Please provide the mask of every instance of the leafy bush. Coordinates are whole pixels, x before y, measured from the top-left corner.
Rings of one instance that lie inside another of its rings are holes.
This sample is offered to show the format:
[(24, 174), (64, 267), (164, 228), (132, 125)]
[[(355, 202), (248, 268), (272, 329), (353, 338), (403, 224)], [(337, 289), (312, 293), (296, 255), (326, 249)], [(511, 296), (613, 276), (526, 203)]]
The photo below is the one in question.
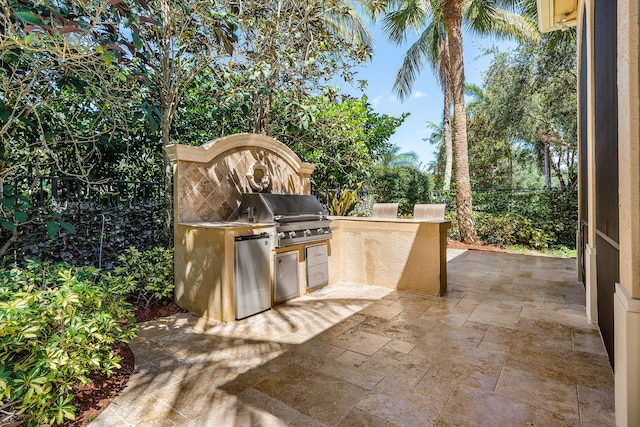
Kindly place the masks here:
[[(535, 227), (531, 220), (520, 215), (514, 214), (497, 215), (478, 212), (475, 215), (476, 226), (479, 239), (485, 243), (502, 246), (509, 245), (522, 245), (537, 249), (548, 248), (557, 240), (555, 235)], [(452, 221), (452, 227), (449, 231), (449, 239), (459, 240), (459, 234), (455, 212), (447, 212), (445, 219)]]
[(400, 215), (405, 215), (412, 214), (415, 203), (431, 203), (429, 188), (429, 176), (416, 168), (408, 167), (394, 166), (374, 177), (373, 183), (373, 187), (376, 194), (375, 202), (386, 202), (399, 203), (398, 211)]
[[(577, 227), (577, 188), (568, 189), (516, 190), (473, 191), (473, 206), (477, 221), (479, 237), (485, 242), (502, 245), (507, 244), (523, 244), (535, 248), (564, 246), (575, 249), (575, 239)], [(449, 211), (446, 219), (455, 220), (455, 192), (433, 192), (432, 197), (433, 203), (446, 203)], [(450, 238), (456, 238), (456, 230), (452, 228)]]
[(102, 274), (94, 267), (77, 268), (65, 263), (55, 264), (28, 261), (24, 268), (14, 267), (0, 268), (0, 393), (4, 410), (21, 416), (27, 425), (43, 425), (60, 424), (66, 419), (74, 419), (75, 408), (72, 404), (74, 386), (90, 381), (86, 375), (96, 370), (110, 376), (118, 367), (120, 359), (113, 351), (113, 344), (118, 341), (127, 342), (135, 336), (136, 330), (133, 308), (122, 295), (129, 285), (124, 278)]
[(476, 214), (477, 233), (483, 242), (504, 246), (508, 244), (519, 245), (525, 245), (534, 248), (548, 248), (556, 239), (555, 235), (547, 233), (543, 230), (535, 228), (529, 219), (517, 214), (507, 214), (502, 216), (483, 213)]
[(160, 247), (141, 252), (134, 247), (129, 247), (118, 259), (120, 263), (115, 269), (115, 274), (123, 277), (130, 285), (126, 292), (138, 305), (142, 305), (146, 308), (154, 301), (167, 302), (173, 300), (174, 290), (174, 276), (173, 249), (167, 249)]

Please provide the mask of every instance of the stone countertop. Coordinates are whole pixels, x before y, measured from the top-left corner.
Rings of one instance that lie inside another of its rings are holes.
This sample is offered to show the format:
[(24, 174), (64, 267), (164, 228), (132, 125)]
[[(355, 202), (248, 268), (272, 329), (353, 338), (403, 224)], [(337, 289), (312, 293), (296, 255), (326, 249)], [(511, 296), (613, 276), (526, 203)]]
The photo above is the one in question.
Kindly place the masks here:
[(329, 216), (328, 218), (331, 220), (341, 220), (358, 221), (381, 222), (407, 223), (449, 223), (452, 221), (446, 220), (436, 220), (416, 219), (394, 218), (385, 218), (367, 217), (345, 216)]
[(275, 223), (260, 223), (241, 221), (224, 221), (216, 222), (203, 221), (199, 222), (180, 222), (179, 225), (189, 227), (213, 228), (228, 229), (242, 228), (245, 229), (248, 227), (253, 228), (264, 228), (271, 227), (275, 226)]

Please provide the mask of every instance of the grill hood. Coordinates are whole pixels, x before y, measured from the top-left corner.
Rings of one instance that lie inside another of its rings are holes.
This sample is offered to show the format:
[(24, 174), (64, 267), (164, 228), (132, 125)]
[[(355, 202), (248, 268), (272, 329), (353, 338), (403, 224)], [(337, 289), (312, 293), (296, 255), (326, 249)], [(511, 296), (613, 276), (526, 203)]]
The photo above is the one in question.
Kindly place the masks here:
[(288, 194), (257, 193), (244, 193), (242, 197), (239, 209), (239, 219), (256, 222), (286, 222), (312, 220), (317, 220), (326, 218), (327, 212), (314, 195)]

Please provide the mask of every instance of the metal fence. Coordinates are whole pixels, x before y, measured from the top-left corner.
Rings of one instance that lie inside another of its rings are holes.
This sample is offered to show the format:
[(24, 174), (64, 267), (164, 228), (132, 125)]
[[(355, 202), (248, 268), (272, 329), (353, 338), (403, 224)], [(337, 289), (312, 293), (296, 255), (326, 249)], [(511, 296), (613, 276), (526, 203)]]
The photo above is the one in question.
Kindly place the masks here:
[(110, 179), (106, 180), (93, 181), (74, 177), (62, 177), (44, 176), (40, 177), (20, 176), (5, 180), (14, 186), (14, 192), (18, 194), (27, 194), (32, 204), (39, 207), (53, 205), (65, 205), (79, 203), (88, 203), (95, 206), (101, 206), (105, 209), (109, 210), (115, 207), (124, 206), (132, 206), (150, 203), (162, 203), (164, 195), (164, 183), (158, 182), (141, 182), (117, 180)]

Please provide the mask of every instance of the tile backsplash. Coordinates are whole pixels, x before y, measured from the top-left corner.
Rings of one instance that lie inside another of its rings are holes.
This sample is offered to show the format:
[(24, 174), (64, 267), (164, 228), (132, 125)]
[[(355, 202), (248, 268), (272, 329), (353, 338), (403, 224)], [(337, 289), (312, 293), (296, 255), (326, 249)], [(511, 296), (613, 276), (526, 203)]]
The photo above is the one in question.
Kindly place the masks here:
[[(254, 175), (257, 181), (265, 168), (269, 178), (268, 192), (277, 193), (310, 194), (310, 175), (299, 172), (289, 161), (280, 155), (281, 150), (270, 150), (263, 146), (239, 145), (218, 155), (206, 163), (189, 160), (177, 160), (176, 174), (174, 178), (176, 181), (174, 199), (176, 201), (177, 217), (178, 222), (231, 221), (238, 219), (238, 208), (242, 193), (255, 192), (249, 183), (250, 175)], [(273, 143), (282, 144), (273, 139)]]

